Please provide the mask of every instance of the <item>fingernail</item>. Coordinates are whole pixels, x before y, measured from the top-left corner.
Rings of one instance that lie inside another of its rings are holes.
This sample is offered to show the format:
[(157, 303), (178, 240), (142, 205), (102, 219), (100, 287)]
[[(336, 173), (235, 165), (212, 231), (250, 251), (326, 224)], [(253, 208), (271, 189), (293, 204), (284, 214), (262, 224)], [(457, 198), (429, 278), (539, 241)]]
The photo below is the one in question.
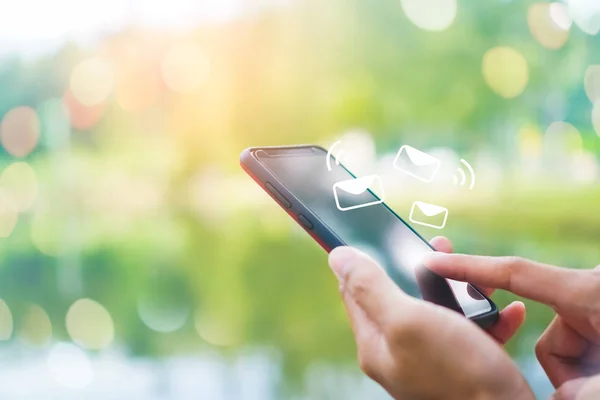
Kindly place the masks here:
[(345, 276), (347, 272), (349, 264), (358, 256), (356, 250), (350, 247), (338, 247), (331, 252), (329, 256), (329, 264), (333, 272), (339, 280), (342, 280)]

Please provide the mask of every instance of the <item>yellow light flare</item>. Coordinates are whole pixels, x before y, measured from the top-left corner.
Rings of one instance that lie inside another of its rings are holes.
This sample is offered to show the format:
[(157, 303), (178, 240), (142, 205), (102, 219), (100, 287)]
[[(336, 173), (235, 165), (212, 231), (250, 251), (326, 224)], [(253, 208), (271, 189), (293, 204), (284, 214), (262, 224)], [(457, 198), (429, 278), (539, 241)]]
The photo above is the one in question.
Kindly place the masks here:
[(154, 66), (142, 60), (135, 60), (124, 66), (117, 76), (116, 99), (118, 105), (126, 111), (133, 112), (143, 111), (156, 102), (160, 94), (161, 89), (160, 72), (154, 69)]
[(584, 84), (585, 90), (588, 97), (593, 103), (600, 101), (600, 65), (592, 65), (587, 68), (585, 75)]
[(176, 43), (168, 50), (161, 64), (162, 76), (167, 86), (172, 90), (181, 93), (192, 93), (196, 91), (208, 80), (210, 73), (210, 63), (208, 58), (200, 46), (191, 42)]
[(18, 219), (18, 212), (12, 200), (11, 196), (4, 192), (5, 191), (0, 191), (0, 238), (6, 238), (10, 236), (14, 229), (17, 223)]
[(113, 66), (107, 61), (101, 58), (92, 58), (80, 62), (73, 70), (70, 81), (70, 90), (76, 100), (80, 102), (83, 106), (92, 107), (101, 104), (107, 100), (113, 90), (115, 75)]
[(35, 172), (31, 166), (24, 162), (17, 162), (9, 165), (2, 173), (0, 177), (0, 187), (12, 200), (17, 210), (21, 212), (29, 210), (36, 200), (38, 193), (38, 186)]
[(560, 49), (568, 40), (570, 35), (570, 31), (557, 23), (554, 19), (559, 18), (560, 8), (565, 6), (560, 4), (540, 3), (534, 3), (529, 7), (528, 14), (528, 23), (532, 36), (544, 47), (550, 49)]
[(0, 341), (6, 341), (10, 339), (12, 335), (13, 331), (13, 317), (10, 309), (4, 301), (0, 299)]
[(63, 231), (60, 227), (65, 223), (56, 210), (51, 210), (43, 207), (41, 208), (36, 207), (30, 227), (30, 233), (33, 244), (37, 247), (40, 252), (49, 256), (58, 256), (63, 251), (64, 245)]
[(534, 125), (529, 124), (524, 126), (519, 130), (518, 135), (518, 142), (520, 151), (523, 157), (528, 158), (537, 158), (541, 155), (543, 147), (543, 141), (542, 132)]
[(45, 346), (51, 341), (52, 335), (52, 325), (50, 319), (44, 309), (37, 305), (32, 305), (27, 310), (21, 322), (19, 330), (19, 337), (25, 342), (34, 346)]
[(195, 315), (194, 324), (198, 335), (205, 341), (211, 345), (218, 347), (225, 347), (232, 346), (240, 342), (239, 335), (237, 331), (226, 325), (228, 325), (224, 320), (206, 315), (202, 310), (198, 310)]
[(491, 89), (499, 95), (508, 99), (518, 97), (525, 89), (529, 80), (529, 73), (527, 61), (523, 55), (518, 51), (510, 47), (503, 46), (490, 49), (483, 57), (483, 74), (485, 81)]
[(431, 31), (443, 31), (447, 29), (452, 25), (456, 18), (458, 10), (458, 5), (456, 0), (401, 0), (401, 5), (404, 12), (410, 21), (418, 27), (424, 30)]
[(0, 141), (6, 150), (12, 155), (18, 157), (24, 157), (31, 153), (38, 143), (40, 132), (40, 124), (38, 116), (35, 110), (30, 107), (23, 106), (12, 109), (5, 115), (0, 126)]
[(69, 309), (66, 316), (66, 324), (67, 330), (70, 336), (75, 343), (86, 349), (93, 350), (100, 350), (108, 346), (114, 340), (114, 326), (113, 321), (109, 313), (102, 305), (95, 301), (88, 299), (79, 299)]

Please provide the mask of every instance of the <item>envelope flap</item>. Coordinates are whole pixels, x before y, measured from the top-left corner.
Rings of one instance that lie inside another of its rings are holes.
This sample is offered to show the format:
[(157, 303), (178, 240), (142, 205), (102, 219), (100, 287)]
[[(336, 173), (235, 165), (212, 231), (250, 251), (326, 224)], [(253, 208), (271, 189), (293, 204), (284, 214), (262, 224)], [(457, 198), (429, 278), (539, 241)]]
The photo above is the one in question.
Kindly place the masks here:
[(368, 176), (366, 177), (353, 179), (336, 183), (336, 187), (347, 192), (352, 194), (357, 195), (361, 194), (367, 191), (377, 177), (375, 176)]
[(427, 203), (419, 202), (415, 202), (416, 206), (420, 209), (423, 214), (429, 217), (437, 216), (438, 215), (442, 213), (447, 212), (447, 209), (443, 207)]
[(437, 163), (438, 159), (428, 154), (421, 151), (410, 146), (405, 146), (405, 150), (411, 162), (418, 166), (422, 166), (431, 165)]

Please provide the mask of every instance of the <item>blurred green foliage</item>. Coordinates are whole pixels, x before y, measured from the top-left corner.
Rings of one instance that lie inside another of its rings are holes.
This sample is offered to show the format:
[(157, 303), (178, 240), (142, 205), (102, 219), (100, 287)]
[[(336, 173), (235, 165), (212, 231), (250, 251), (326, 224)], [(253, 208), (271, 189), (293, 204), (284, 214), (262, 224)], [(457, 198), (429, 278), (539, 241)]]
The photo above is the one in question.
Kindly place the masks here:
[[(290, 7), (222, 25), (199, 28), (189, 37), (205, 49), (213, 65), (210, 81), (200, 93), (178, 94), (161, 85), (158, 100), (136, 114), (123, 110), (113, 98), (105, 106), (102, 119), (90, 129), (72, 130), (68, 146), (57, 149), (48, 146), (52, 126), (43, 118), (40, 144), (26, 159), (38, 173), (40, 201), (51, 217), (44, 234), (64, 246), (54, 255), (43, 254), (33, 244), (30, 231), (37, 210), (22, 214), (12, 235), (1, 242), (0, 292), (13, 311), (16, 327), (29, 303), (42, 304), (53, 322), (55, 339), (68, 337), (63, 323), (67, 308), (79, 297), (90, 297), (105, 306), (114, 319), (117, 339), (135, 356), (163, 357), (216, 347), (198, 338), (193, 319), (197, 314), (225, 333), (230, 343), (218, 349), (232, 358), (246, 347), (268, 347), (281, 354), (286, 376), (298, 383), (313, 363), (354, 364), (353, 340), (323, 251), (273, 204), (265, 201), (255, 208), (244, 205), (246, 198), (261, 197), (258, 187), (235, 193), (235, 201), (220, 194), (226, 185), (201, 185), (202, 196), (215, 196), (217, 204), (195, 212), (189, 186), (194, 175), (212, 170), (217, 176), (243, 178), (237, 163), (239, 152), (247, 146), (326, 142), (345, 130), (357, 127), (370, 131), (380, 153), (393, 152), (403, 141), (419, 146), (448, 146), (460, 153), (471, 154), (482, 149), (508, 162), (517, 150), (517, 129), (528, 123), (545, 128), (554, 118), (547, 105), (548, 96), (558, 94), (565, 106), (564, 119), (579, 127), (585, 149), (600, 155), (600, 141), (590, 122), (591, 105), (581, 83), (587, 66), (598, 61), (598, 39), (573, 30), (568, 44), (556, 51), (544, 49), (530, 36), (526, 15), (531, 1), (462, 2), (455, 25), (443, 33), (424, 32), (407, 21), (397, 0), (305, 0)], [(531, 184), (508, 172), (506, 184), (491, 197), (455, 208), (455, 225), (444, 233), (455, 242), (456, 251), (498, 255), (514, 254), (575, 268), (589, 268), (600, 262), (599, 182), (584, 187), (564, 188), (558, 183)], [(10, 58), (0, 61), (0, 117), (16, 106), (28, 105), (39, 111), (46, 100), (64, 97), (73, 66), (96, 52), (106, 52), (117, 61), (133, 49), (149, 71), (159, 71), (159, 56), (177, 35), (132, 28), (107, 38), (92, 51), (72, 44), (35, 61)], [(482, 77), (481, 62), (484, 52), (497, 45), (510, 45), (524, 54), (530, 66), (528, 88), (519, 98), (507, 100), (491, 91)], [(160, 204), (133, 215), (113, 208), (91, 209), (85, 195), (104, 177), (115, 171), (126, 180), (123, 193), (117, 185), (107, 197), (127, 198), (135, 180), (145, 179), (164, 190)], [(188, 318), (182, 328), (172, 333), (152, 332), (139, 317), (139, 302), (143, 297), (188, 308)], [(550, 310), (530, 302), (527, 323), (507, 348), (515, 357), (532, 352), (530, 337), (540, 334), (553, 316)], [(499, 292), (493, 299), (505, 306), (513, 297)], [(4, 151), (0, 161), (4, 167), (15, 159)], [(435, 231), (423, 231), (430, 238)]]

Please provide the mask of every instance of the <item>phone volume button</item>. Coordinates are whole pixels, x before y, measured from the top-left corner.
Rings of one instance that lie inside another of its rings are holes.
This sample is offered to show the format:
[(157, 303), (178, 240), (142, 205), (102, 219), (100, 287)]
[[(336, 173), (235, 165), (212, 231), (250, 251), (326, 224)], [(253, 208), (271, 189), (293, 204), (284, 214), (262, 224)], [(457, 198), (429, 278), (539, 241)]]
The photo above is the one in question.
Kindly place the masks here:
[(292, 208), (292, 206), (291, 202), (287, 199), (271, 184), (267, 182), (265, 185), (266, 188), (270, 193), (283, 207), (288, 209)]
[(301, 214), (298, 215), (298, 220), (301, 225), (305, 228), (309, 230), (311, 230), (315, 227), (313, 225), (308, 218)]

